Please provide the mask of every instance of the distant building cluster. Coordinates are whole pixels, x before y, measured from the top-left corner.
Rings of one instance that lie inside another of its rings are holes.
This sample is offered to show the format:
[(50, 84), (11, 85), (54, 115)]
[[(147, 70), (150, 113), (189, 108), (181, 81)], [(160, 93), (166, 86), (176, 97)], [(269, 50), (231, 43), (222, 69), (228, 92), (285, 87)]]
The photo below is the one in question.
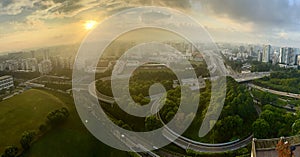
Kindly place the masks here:
[(270, 44), (260, 46), (258, 45), (243, 45), (236, 48), (238, 46), (227, 44), (219, 44), (222, 54), (230, 60), (237, 61), (257, 60), (259, 62), (277, 64), (281, 67), (290, 68), (297, 68), (300, 64), (300, 52), (298, 48), (286, 47), (277, 47), (269, 45)]
[(17, 71), (32, 72), (36, 72), (38, 70), (37, 67), (37, 59), (33, 58), (28, 58), (26, 59), (9, 60), (3, 61), (5, 62), (0, 63), (0, 71)]
[(243, 45), (236, 48), (236, 45), (224, 44), (219, 44), (219, 48), (221, 49), (221, 53), (230, 60), (235, 61), (245, 61), (256, 57), (259, 53), (260, 47), (253, 45)]
[(297, 48), (285, 47), (275, 48), (277, 47), (272, 48), (271, 45), (264, 45), (263, 48), (262, 52), (258, 55), (258, 61), (264, 62), (267, 63), (279, 64), (280, 67), (291, 68), (297, 68), (300, 64), (299, 60), (300, 58), (299, 49)]
[(74, 58), (72, 57), (68, 57), (56, 56), (52, 56), (54, 57), (50, 57), (50, 60), (53, 66), (54, 67), (58, 67), (62, 69), (72, 69), (74, 64)]
[(61, 69), (72, 69), (74, 62), (74, 61), (72, 57), (66, 58), (59, 56), (49, 57), (49, 52), (45, 51), (42, 57), (38, 59), (35, 55), (35, 53), (31, 51), (31, 56), (25, 56), (23, 52), (13, 53), (9, 53), (7, 56), (8, 59), (2, 62), (0, 62), (0, 71), (25, 72), (38, 72), (42, 74), (43, 75), (50, 73), (54, 67), (58, 67)]

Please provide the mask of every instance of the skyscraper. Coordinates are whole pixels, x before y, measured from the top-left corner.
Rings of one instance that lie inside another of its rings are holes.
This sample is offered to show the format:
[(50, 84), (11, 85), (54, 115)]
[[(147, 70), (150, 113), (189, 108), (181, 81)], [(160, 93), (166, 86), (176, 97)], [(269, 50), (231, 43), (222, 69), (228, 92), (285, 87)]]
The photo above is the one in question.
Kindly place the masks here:
[(272, 61), (272, 62), (274, 65), (278, 63), (279, 61), (279, 55), (280, 55), (278, 51), (275, 50), (273, 54)]
[(286, 48), (282, 47), (280, 49), (279, 59), (279, 63), (284, 64), (288, 63), (287, 62), (287, 60), (286, 57), (287, 59), (286, 55), (287, 57)]
[(281, 49), (280, 47), (279, 62), (279, 63), (287, 65), (292, 65), (296, 64), (296, 62), (294, 50), (293, 48), (286, 47), (282, 47)]
[(261, 62), (262, 62), (262, 58), (263, 54), (261, 51), (258, 51), (258, 61)]
[(287, 54), (287, 65), (294, 65), (295, 63), (295, 58), (294, 49), (292, 48), (288, 48), (287, 51), (288, 49)]
[(271, 58), (270, 59), (271, 49), (271, 45), (264, 45), (263, 47), (262, 62), (269, 63)]

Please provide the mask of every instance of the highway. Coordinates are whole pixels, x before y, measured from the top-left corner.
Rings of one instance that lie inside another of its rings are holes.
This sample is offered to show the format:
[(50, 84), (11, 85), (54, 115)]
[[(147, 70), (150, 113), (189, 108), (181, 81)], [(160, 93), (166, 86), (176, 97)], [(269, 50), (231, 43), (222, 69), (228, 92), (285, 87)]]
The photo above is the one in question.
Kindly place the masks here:
[(89, 83), (88, 90), (89, 88), (89, 93), (96, 98), (97, 98), (102, 101), (107, 103), (112, 104), (115, 102), (114, 98), (111, 97), (103, 94), (99, 92), (96, 88), (95, 82), (97, 81), (95, 81), (93, 82), (90, 84)]
[[(182, 148), (188, 150), (192, 150), (197, 152), (216, 153), (220, 153), (225, 152), (232, 151), (245, 147), (250, 143), (252, 142), (253, 136), (254, 135), (252, 135), (241, 141), (240, 140), (232, 142), (220, 144), (195, 144), (199, 142), (194, 141), (196, 142), (190, 142), (186, 140), (181, 137), (177, 138), (173, 143)], [(164, 130), (163, 134), (167, 139), (171, 140), (175, 137), (177, 137), (169, 131), (165, 130)]]
[(300, 94), (297, 94), (285, 92), (274, 90), (265, 88), (252, 84), (248, 84), (248, 86), (262, 91), (267, 92), (274, 94), (283, 96), (293, 98), (300, 99)]

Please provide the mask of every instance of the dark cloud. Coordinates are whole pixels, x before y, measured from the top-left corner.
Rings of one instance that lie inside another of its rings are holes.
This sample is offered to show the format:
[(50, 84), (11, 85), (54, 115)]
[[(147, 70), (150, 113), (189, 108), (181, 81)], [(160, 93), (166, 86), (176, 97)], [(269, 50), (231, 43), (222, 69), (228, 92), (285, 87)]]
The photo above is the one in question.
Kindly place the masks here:
[(14, 0), (9, 1), (3, 0), (5, 1), (1, 1), (0, 6), (0, 15), (17, 15), (22, 13), (23, 11), (30, 10), (32, 9), (37, 1), (26, 0), (18, 1), (12, 1)]
[(75, 11), (85, 6), (78, 4), (72, 4), (70, 5), (66, 5), (57, 10), (57, 11), (67, 13)]
[(169, 7), (173, 7), (187, 9), (191, 7), (190, 2), (189, 0), (160, 0), (163, 5), (164, 6)]
[(8, 5), (12, 3), (12, 1), (10, 0), (2, 0), (0, 3), (1, 5), (2, 3), (2, 7), (6, 7)]
[[(168, 7), (172, 8), (187, 9), (191, 7), (190, 2), (190, 0), (113, 0), (111, 1), (118, 2), (123, 2), (129, 4), (127, 5), (132, 5), (137, 6), (135, 5), (143, 6), (147, 6), (151, 5), (158, 6)], [(101, 0), (99, 1), (101, 4)]]
[[(56, 9), (50, 11), (53, 12), (57, 11), (63, 13), (67, 13), (75, 11), (83, 7), (85, 7), (80, 4), (79, 4), (81, 0), (52, 0), (53, 3), (58, 4), (58, 3), (62, 4), (62, 6)], [(51, 7), (51, 4), (50, 6), (46, 5), (44, 4), (47, 4), (42, 2), (48, 1), (50, 0), (41, 0), (40, 7), (42, 9), (46, 9), (47, 7)]]
[(221, 0), (223, 1), (217, 0), (201, 0), (203, 8), (207, 12), (212, 13), (218, 16), (227, 16), (230, 18), (237, 20), (241, 22), (252, 22), (255, 24), (262, 26), (276, 26), (274, 27), (293, 26), (299, 24), (300, 14), (300, 0)]

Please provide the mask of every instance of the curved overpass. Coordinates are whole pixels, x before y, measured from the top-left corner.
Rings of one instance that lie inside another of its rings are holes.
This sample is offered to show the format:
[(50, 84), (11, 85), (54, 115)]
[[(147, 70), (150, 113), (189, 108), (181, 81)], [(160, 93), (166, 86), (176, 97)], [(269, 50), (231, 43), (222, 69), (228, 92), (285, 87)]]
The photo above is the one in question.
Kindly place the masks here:
[[(164, 137), (183, 149), (188, 149), (199, 152), (218, 153), (236, 150), (244, 147), (251, 143), (253, 138), (253, 135), (248, 136), (246, 139), (242, 140), (238, 140), (226, 143), (212, 144), (207, 143), (203, 143), (189, 139), (177, 134), (177, 133), (167, 127), (164, 129), (162, 133)], [(96, 80), (90, 84), (89, 85), (89, 93), (93, 96), (101, 101), (111, 104), (115, 103), (114, 98), (104, 95), (98, 91), (97, 90), (95, 84)], [(159, 112), (156, 112), (159, 119), (164, 125), (164, 123), (161, 118)], [(152, 106), (156, 106), (156, 111), (158, 110), (159, 105), (152, 104), (154, 105)], [(107, 78), (102, 78), (108, 81), (109, 77), (108, 76)], [(154, 100), (155, 104), (156, 103), (160, 101)]]
[(271, 93), (277, 95), (288, 97), (293, 98), (300, 99), (300, 94), (291, 93), (287, 92), (279, 91), (271, 89), (269, 89), (256, 85), (252, 84), (248, 84), (248, 86), (262, 91)]
[(113, 104), (115, 102), (114, 98), (103, 94), (99, 92), (96, 88), (96, 81), (93, 81), (92, 83), (88, 85), (89, 93), (93, 96), (101, 101), (111, 104)]

